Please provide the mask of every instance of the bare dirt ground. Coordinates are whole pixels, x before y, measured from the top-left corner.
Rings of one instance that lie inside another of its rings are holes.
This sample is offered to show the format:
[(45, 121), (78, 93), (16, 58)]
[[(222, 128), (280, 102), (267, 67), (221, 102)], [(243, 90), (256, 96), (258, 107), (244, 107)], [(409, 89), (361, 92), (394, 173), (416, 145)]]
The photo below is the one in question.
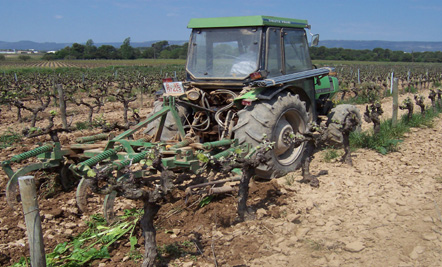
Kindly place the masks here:
[[(256, 182), (252, 184), (248, 204), (255, 213), (255, 219), (237, 224), (232, 224), (236, 214), (236, 197), (229, 195), (215, 197), (207, 206), (190, 205), (199, 200), (195, 198), (190, 199), (185, 205), (182, 192), (176, 192), (176, 201), (163, 206), (156, 221), (158, 245), (178, 244), (188, 240), (190, 245), (188, 255), (168, 255), (162, 262), (171, 266), (440, 266), (442, 261), (442, 163), (442, 119), (436, 119), (433, 128), (412, 129), (400, 145), (398, 152), (382, 155), (370, 150), (360, 149), (353, 153), (353, 168), (337, 161), (326, 163), (323, 158), (323, 152), (318, 152), (310, 167), (313, 175), (328, 169), (328, 174), (320, 176), (320, 188), (315, 188), (297, 182), (302, 178), (299, 171), (269, 182)], [(80, 214), (75, 205), (74, 192), (60, 192), (49, 199), (41, 198), (39, 202), (42, 216), (46, 251), (51, 251), (56, 244), (68, 240), (86, 228), (87, 215)], [(6, 204), (4, 191), (8, 176), (0, 172), (0, 265), (6, 266), (29, 254), (23, 216), (20, 207), (15, 211)], [(112, 258), (93, 262), (90, 266), (139, 266), (140, 262), (135, 262), (126, 255), (129, 250), (128, 242), (121, 241), (111, 251)], [(24, 140), (24, 147), (2, 150), (0, 156), (1, 161), (35, 146), (37, 140)], [(21, 126), (15, 122), (14, 113), (1, 112), (1, 132), (10, 127), (17, 129)], [(65, 145), (76, 137), (96, 133), (91, 131), (66, 135), (62, 140)], [(121, 212), (123, 208), (133, 207), (138, 204), (127, 200), (119, 200), (117, 209)], [(384, 118), (391, 117), (391, 99), (385, 99), (382, 104), (385, 111)], [(114, 117), (119, 118), (117, 106), (111, 109)], [(96, 197), (97, 211), (101, 199)], [(370, 125), (364, 124), (363, 129), (369, 129)], [(143, 241), (138, 232), (140, 246)], [(429, 94), (422, 92), (425, 97)]]

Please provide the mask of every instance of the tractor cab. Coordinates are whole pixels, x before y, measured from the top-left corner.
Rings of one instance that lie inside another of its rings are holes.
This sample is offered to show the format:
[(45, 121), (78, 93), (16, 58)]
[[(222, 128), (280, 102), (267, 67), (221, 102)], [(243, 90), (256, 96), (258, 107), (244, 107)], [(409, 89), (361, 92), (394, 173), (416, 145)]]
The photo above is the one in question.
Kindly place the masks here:
[(188, 80), (198, 82), (211, 82), (218, 81), (243, 83), (259, 79), (274, 77), (313, 69), (309, 54), (307, 36), (305, 28), (310, 28), (306, 20), (289, 19), (266, 16), (252, 16), (248, 17), (235, 17), (192, 19), (187, 26), (192, 29), (190, 40), (186, 67)]

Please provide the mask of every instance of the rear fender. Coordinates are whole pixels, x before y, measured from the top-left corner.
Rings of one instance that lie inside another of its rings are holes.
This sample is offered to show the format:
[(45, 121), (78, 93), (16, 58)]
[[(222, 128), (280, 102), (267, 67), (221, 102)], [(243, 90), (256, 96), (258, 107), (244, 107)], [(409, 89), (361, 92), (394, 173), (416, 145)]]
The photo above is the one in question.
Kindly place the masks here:
[(237, 106), (245, 106), (243, 101), (252, 102), (259, 100), (269, 100), (276, 96), (279, 93), (283, 91), (287, 91), (292, 93), (298, 95), (302, 101), (306, 103), (306, 110), (310, 113), (309, 118), (312, 119), (313, 111), (313, 107), (309, 97), (306, 92), (302, 88), (291, 85), (287, 85), (280, 87), (271, 87), (263, 88), (265, 87), (258, 88), (254, 88), (246, 93), (238, 97), (234, 100)]
[(261, 92), (267, 89), (267, 88), (262, 87), (260, 88), (251, 88), (250, 90), (243, 94), (239, 96), (234, 99), (235, 105), (239, 108), (243, 107), (246, 105), (245, 102), (251, 103), (259, 99), (258, 96)]

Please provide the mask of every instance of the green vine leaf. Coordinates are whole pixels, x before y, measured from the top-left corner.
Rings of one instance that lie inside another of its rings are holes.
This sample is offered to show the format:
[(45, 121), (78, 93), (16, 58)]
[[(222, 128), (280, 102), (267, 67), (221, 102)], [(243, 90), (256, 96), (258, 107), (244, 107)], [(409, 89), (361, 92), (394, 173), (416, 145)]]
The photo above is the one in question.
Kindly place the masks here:
[(87, 176), (93, 178), (91, 177), (96, 177), (96, 173), (93, 169), (89, 169), (87, 172)]
[(200, 162), (207, 163), (209, 162), (209, 157), (203, 153), (199, 153), (198, 152), (197, 157)]

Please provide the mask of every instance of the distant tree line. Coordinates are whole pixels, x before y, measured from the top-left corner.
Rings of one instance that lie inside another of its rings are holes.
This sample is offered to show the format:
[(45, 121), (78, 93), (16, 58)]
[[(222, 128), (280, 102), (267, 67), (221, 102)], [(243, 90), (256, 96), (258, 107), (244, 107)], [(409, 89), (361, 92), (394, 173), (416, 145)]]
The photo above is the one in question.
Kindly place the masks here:
[[(71, 46), (66, 47), (54, 53), (47, 53), (42, 58), (48, 60), (61, 59), (135, 59), (139, 58), (166, 59), (186, 59), (188, 46), (188, 42), (182, 45), (169, 45), (168, 41), (160, 41), (153, 44), (149, 47), (133, 48), (130, 43), (130, 37), (127, 37), (119, 49), (111, 45), (102, 45), (97, 48), (92, 40), (88, 40), (85, 45), (76, 43)], [(409, 53), (401, 51), (393, 51), (389, 49), (377, 48), (370, 50), (358, 50), (339, 48), (327, 48), (323, 46), (319, 47), (311, 47), (310, 52), (313, 60), (337, 60), (360, 61), (406, 62), (442, 62), (442, 51), (430, 52), (415, 52)]]
[(168, 41), (162, 41), (152, 44), (151, 47), (145, 47), (135, 48), (130, 45), (130, 37), (127, 37), (119, 49), (111, 45), (102, 45), (97, 48), (94, 44), (93, 40), (89, 39), (85, 45), (77, 43), (75, 43), (54, 53), (48, 53), (43, 56), (43, 59), (47, 60), (64, 59), (132, 59), (143, 58), (176, 59), (185, 59), (187, 55), (187, 50), (188, 44), (186, 43), (182, 45), (169, 45)]
[(322, 46), (320, 47), (311, 47), (310, 51), (312, 59), (317, 60), (337, 60), (360, 61), (372, 61), (395, 62), (442, 62), (442, 51), (430, 52), (415, 52), (409, 53), (401, 51), (392, 51), (389, 49), (376, 48), (372, 50), (356, 50), (340, 48), (327, 48)]

